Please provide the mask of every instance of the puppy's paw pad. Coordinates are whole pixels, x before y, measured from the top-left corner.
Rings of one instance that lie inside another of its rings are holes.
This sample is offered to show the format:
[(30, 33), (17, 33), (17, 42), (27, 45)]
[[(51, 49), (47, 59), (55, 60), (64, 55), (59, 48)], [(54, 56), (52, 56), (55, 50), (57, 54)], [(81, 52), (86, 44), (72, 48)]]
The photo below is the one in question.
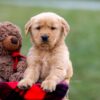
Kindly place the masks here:
[(24, 79), (20, 81), (17, 86), (19, 87), (17, 88), (23, 89), (27, 89), (31, 87), (32, 87), (33, 83), (31, 80), (27, 79)]
[(41, 86), (43, 89), (44, 90), (52, 92), (53, 91), (56, 89), (56, 82), (51, 80), (46, 80), (42, 82)]

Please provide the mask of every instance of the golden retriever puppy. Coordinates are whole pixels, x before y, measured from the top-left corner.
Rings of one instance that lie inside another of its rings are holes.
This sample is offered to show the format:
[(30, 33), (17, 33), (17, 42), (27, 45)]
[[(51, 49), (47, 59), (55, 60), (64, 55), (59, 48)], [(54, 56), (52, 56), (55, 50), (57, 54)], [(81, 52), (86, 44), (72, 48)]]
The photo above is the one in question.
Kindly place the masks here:
[(18, 83), (18, 87), (21, 88), (26, 88), (30, 87), (39, 80), (43, 80), (42, 81), (41, 87), (45, 90), (49, 90), (51, 92), (55, 90), (57, 84), (65, 80), (66, 80), (67, 84), (69, 84), (70, 78), (71, 78), (73, 73), (72, 66), (69, 55), (69, 52), (64, 40), (68, 33), (70, 29), (69, 25), (68, 24), (63, 18), (56, 14), (51, 12), (44, 12), (32, 17), (26, 24), (25, 27), (26, 34), (29, 33), (30, 33), (32, 43), (32, 47), (30, 49), (28, 54), (27, 59), (28, 66), (24, 74), (24, 78)]

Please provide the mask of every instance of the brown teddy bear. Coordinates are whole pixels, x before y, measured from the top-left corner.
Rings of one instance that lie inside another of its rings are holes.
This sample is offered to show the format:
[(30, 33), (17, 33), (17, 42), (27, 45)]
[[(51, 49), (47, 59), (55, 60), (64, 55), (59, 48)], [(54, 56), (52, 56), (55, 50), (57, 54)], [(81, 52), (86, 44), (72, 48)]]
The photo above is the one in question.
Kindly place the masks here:
[(21, 33), (18, 27), (15, 25), (9, 22), (3, 22), (5, 23), (0, 23), (0, 82), (9, 81), (7, 82), (12, 81), (19, 81), (22, 77), (23, 79), (23, 73), (25, 70), (27, 65), (25, 57), (20, 54), (20, 50), (22, 45), (22, 38)]

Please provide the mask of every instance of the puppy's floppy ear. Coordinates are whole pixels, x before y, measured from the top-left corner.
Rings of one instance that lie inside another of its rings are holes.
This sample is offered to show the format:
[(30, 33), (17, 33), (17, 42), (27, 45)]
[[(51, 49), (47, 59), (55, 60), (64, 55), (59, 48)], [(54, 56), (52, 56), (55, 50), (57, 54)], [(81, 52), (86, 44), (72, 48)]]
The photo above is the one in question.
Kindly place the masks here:
[(28, 32), (32, 31), (31, 30), (32, 20), (31, 19), (26, 23), (25, 28), (25, 33), (27, 36)]
[(63, 32), (66, 37), (69, 31), (70, 31), (70, 27), (68, 23), (65, 19), (61, 18), (62, 31), (62, 34)]

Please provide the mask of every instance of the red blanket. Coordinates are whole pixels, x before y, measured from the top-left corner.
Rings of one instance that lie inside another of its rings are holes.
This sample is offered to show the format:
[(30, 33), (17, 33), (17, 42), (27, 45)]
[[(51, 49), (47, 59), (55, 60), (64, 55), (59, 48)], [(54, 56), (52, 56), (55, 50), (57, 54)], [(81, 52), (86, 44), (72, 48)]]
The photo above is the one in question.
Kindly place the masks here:
[(4, 83), (0, 83), (0, 100), (62, 100), (64, 96), (65, 96), (68, 89), (68, 86), (66, 84), (62, 83), (58, 84), (56, 89), (55, 91), (50, 93), (50, 92), (43, 91), (41, 87), (40, 88), (40, 83), (38, 83), (32, 86), (30, 89), (26, 90), (21, 90), (17, 88), (17, 83), (19, 82), (2, 82)]

